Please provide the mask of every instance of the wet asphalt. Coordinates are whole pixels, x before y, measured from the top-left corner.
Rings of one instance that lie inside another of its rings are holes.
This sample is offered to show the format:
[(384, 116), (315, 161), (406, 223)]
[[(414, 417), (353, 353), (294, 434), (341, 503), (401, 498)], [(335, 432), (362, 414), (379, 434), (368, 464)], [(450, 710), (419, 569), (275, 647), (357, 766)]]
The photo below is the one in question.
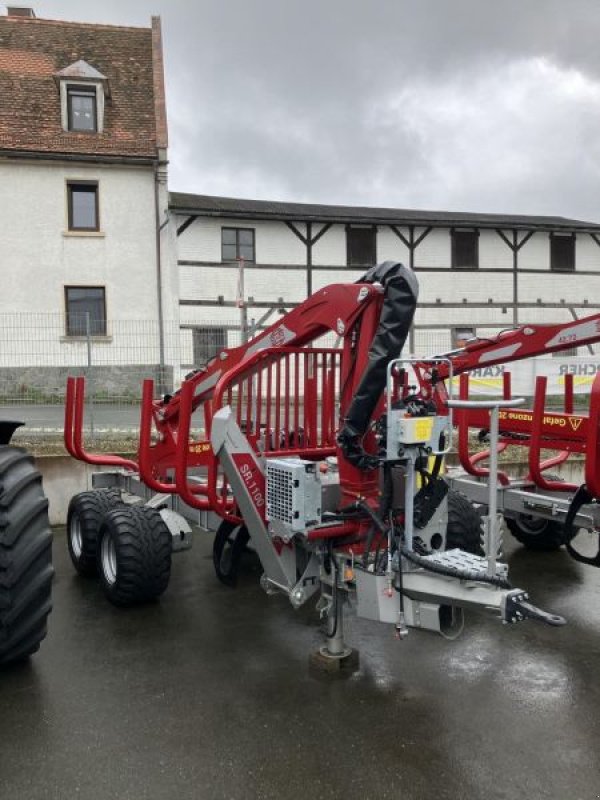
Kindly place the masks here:
[(209, 536), (198, 534), (192, 551), (175, 556), (171, 585), (159, 603), (123, 612), (105, 602), (96, 583), (76, 577), (68, 561), (63, 530), (55, 536), (55, 605), (47, 640), (29, 664), (0, 672), (0, 800), (43, 799), (221, 800), (335, 798), (426, 800), (545, 798), (588, 800), (600, 797), (600, 571), (571, 562), (566, 553), (534, 554), (509, 546), (512, 582), (530, 590), (535, 601), (569, 617), (567, 628), (552, 628), (529, 622), (512, 628), (470, 612), (463, 637), (453, 643), (431, 634), (413, 631), (405, 642), (396, 642), (387, 626), (348, 618), (347, 640), (360, 650), (361, 670), (345, 680), (316, 679), (307, 667), (307, 655), (322, 642), (318, 622), (310, 609), (294, 612), (284, 598), (263, 595), (255, 566), (234, 592), (218, 584), (212, 573)]

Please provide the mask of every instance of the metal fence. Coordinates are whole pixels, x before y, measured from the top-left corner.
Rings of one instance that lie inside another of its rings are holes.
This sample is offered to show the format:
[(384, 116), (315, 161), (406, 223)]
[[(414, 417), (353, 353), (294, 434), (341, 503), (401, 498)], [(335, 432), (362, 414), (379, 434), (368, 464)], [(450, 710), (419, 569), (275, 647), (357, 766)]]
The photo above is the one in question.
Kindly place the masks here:
[[(90, 324), (78, 326), (76, 336), (68, 335), (64, 315), (47, 313), (39, 314), (0, 314), (0, 414), (5, 418), (22, 419), (27, 425), (30, 433), (57, 434), (62, 430), (66, 379), (68, 375), (84, 375), (87, 381), (86, 427), (97, 438), (112, 432), (135, 432), (139, 423), (139, 403), (142, 382), (146, 377), (154, 380), (158, 391), (173, 391), (189, 371), (203, 365), (222, 348), (239, 345), (243, 339), (239, 318), (181, 325), (177, 322), (166, 322), (161, 331), (157, 322), (142, 319), (108, 320), (100, 328), (105, 335), (93, 335), (98, 328)], [(530, 393), (536, 374), (549, 374), (554, 377), (552, 393), (557, 394), (561, 391), (561, 376), (569, 369), (577, 369), (576, 390), (585, 394), (599, 365), (594, 363), (595, 355), (575, 359), (539, 359), (514, 367), (517, 380), (513, 382), (513, 391)], [(423, 356), (450, 350), (453, 343), (451, 326), (437, 329), (416, 329), (410, 338), (416, 353)], [(501, 368), (493, 368), (485, 374), (473, 375), (473, 392), (487, 394), (500, 394), (502, 381)], [(339, 341), (331, 334), (320, 339), (319, 346), (335, 347)]]

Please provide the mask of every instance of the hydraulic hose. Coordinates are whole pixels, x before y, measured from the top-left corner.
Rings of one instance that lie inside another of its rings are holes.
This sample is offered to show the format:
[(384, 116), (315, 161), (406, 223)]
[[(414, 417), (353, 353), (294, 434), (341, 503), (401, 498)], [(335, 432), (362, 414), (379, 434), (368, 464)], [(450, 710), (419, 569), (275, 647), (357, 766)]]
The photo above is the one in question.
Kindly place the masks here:
[(376, 531), (377, 530), (384, 536), (387, 532), (384, 524), (377, 514), (370, 508), (366, 502), (362, 501), (358, 501), (358, 505), (363, 509), (372, 521), (372, 524), (367, 534), (365, 548), (365, 552), (363, 556), (363, 566), (366, 568), (368, 564), (368, 558)]
[(329, 553), (332, 572), (332, 605), (331, 612), (334, 620), (332, 630), (327, 633), (327, 637), (331, 639), (335, 637), (337, 633), (338, 619), (338, 601), (337, 566), (333, 552), (333, 546), (331, 542), (329, 544)]

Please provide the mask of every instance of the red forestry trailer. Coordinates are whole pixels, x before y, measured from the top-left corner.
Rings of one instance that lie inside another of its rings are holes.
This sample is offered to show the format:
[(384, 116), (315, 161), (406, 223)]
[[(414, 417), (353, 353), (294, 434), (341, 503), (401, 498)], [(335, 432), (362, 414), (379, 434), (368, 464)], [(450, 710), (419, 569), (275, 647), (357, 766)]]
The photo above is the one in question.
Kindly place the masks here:
[[(344, 604), (353, 596), (358, 616), (391, 623), (402, 638), (411, 626), (450, 634), (461, 630), (463, 607), (479, 608), (511, 624), (529, 617), (559, 626), (565, 619), (532, 605), (525, 590), (511, 586), (500, 552), (504, 522), (525, 546), (544, 549), (566, 545), (573, 556), (598, 567), (600, 558), (581, 555), (573, 545), (577, 530), (598, 533), (600, 384), (594, 383), (588, 415), (573, 414), (573, 385), (567, 381), (564, 413), (545, 412), (545, 379), (538, 379), (533, 410), (524, 410), (510, 395), (510, 378), (506, 373), (503, 399), (482, 402), (468, 399), (468, 373), (472, 369), (510, 362), (600, 340), (600, 315), (565, 325), (522, 326), (489, 339), (471, 341), (462, 349), (421, 359), (401, 356), (417, 303), (418, 285), (412, 270), (388, 261), (368, 271), (359, 282), (324, 287), (246, 344), (227, 349), (185, 379), (178, 391), (156, 399), (152, 380), (144, 381), (137, 460), (88, 453), (83, 442), (85, 379), (68, 379), (65, 413), (65, 447), (76, 459), (114, 469), (94, 475), (94, 489), (74, 496), (68, 513), (68, 546), (74, 566), (82, 575), (98, 574), (108, 598), (117, 605), (128, 606), (160, 595), (168, 585), (172, 553), (191, 546), (191, 522), (215, 533), (213, 553), (217, 578), (233, 586), (242, 552), (248, 545), (256, 551), (264, 571), (260, 583), (267, 593), (284, 593), (295, 609), (316, 596), (318, 612), (327, 620), (327, 636), (320, 658), (339, 665), (350, 652), (343, 639)], [(497, 469), (497, 455), (510, 444), (529, 448), (529, 475), (515, 480)], [(571, 453), (585, 453), (585, 485), (579, 488), (547, 476)], [(456, 425), (463, 476), (442, 477), (442, 468)], [(469, 432), (475, 428), (490, 442), (486, 452), (469, 453)], [(322, 346), (324, 337), (337, 337), (336, 347)], [(456, 377), (461, 383), (457, 397), (453, 390)], [(541, 450), (556, 452), (542, 460)]]

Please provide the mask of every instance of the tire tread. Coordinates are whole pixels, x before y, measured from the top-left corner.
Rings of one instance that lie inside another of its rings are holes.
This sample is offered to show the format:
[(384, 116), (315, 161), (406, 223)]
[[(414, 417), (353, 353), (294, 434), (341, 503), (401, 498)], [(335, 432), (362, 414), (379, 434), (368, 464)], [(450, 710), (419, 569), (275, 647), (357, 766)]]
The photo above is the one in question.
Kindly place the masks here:
[(477, 555), (483, 555), (481, 539), (481, 517), (468, 498), (458, 492), (452, 490), (448, 491), (448, 521), (446, 535), (446, 549), (458, 548), (464, 551)]
[(157, 510), (145, 506), (129, 507), (115, 509), (107, 513), (101, 526), (100, 537), (107, 535), (112, 537), (115, 545), (117, 558), (117, 577), (115, 583), (111, 584), (105, 579), (101, 565), (101, 546), (98, 547), (99, 572), (104, 590), (109, 600), (117, 606), (131, 606), (150, 601), (161, 595), (167, 588), (170, 576), (172, 549), (171, 533)]
[(52, 565), (52, 536), (48, 516), (48, 502), (43, 493), (41, 475), (34, 465), (33, 459), (24, 449), (8, 445), (0, 445), (0, 666), (24, 659), (38, 650), (47, 630), (47, 618), (52, 608), (51, 587), (54, 572)]
[[(99, 530), (105, 514), (121, 503), (121, 493), (116, 489), (109, 488), (84, 491), (73, 496), (69, 504), (67, 519), (67, 539), (69, 554), (73, 565), (79, 574), (85, 577), (95, 576), (97, 572), (97, 551)], [(78, 556), (73, 549), (70, 530), (75, 515), (78, 515), (81, 534), (81, 554)]]

